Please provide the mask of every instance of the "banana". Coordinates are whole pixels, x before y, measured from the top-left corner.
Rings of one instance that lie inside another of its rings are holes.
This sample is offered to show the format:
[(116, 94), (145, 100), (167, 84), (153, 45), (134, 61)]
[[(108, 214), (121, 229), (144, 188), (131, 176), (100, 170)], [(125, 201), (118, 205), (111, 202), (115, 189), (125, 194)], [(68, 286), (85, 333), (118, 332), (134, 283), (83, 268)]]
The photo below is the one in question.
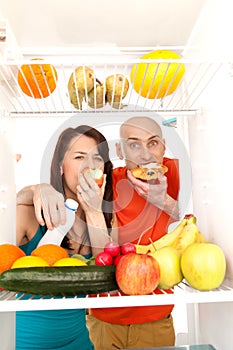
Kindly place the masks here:
[(152, 251), (157, 250), (165, 246), (168, 246), (173, 244), (173, 243), (182, 232), (187, 223), (187, 220), (185, 216), (184, 219), (170, 232), (162, 237), (158, 240), (153, 242), (153, 243), (146, 245), (135, 245), (136, 249), (136, 253), (141, 254), (145, 254), (149, 251), (154, 252)]
[(207, 243), (207, 242), (204, 235), (199, 231), (198, 234), (196, 241), (196, 243)]
[(182, 233), (187, 224), (187, 220), (185, 217), (172, 231), (162, 237), (158, 240), (153, 243), (153, 246), (151, 243), (152, 249), (154, 246), (157, 250), (160, 249), (165, 246), (171, 246)]
[(172, 244), (172, 248), (173, 247), (179, 251), (182, 254), (186, 247), (196, 242), (199, 236), (199, 232), (198, 228), (196, 224), (196, 218), (193, 216), (191, 216), (187, 218), (187, 223), (183, 229), (182, 232)]
[(186, 214), (183, 219), (172, 231), (168, 233), (158, 240), (147, 245), (135, 245), (136, 249), (136, 253), (141, 254), (147, 254), (148, 252), (152, 252), (166, 246), (171, 246), (178, 250), (182, 254), (186, 247), (193, 243), (206, 243), (206, 240), (203, 234), (199, 232), (199, 230), (196, 224), (196, 217), (192, 214)]
[[(151, 252), (151, 244), (145, 245), (143, 245), (135, 244), (136, 252), (138, 254), (148, 254), (146, 253)], [(153, 250), (154, 252), (154, 249)]]

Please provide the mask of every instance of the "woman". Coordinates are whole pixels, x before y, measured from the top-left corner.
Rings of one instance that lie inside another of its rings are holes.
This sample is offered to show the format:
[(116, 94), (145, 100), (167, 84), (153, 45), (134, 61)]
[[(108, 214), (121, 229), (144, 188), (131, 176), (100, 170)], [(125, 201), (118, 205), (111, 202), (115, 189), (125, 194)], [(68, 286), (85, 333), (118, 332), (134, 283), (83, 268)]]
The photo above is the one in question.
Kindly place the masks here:
[[(68, 239), (63, 241), (63, 245), (67, 246), (71, 252), (82, 254), (86, 257), (99, 253), (110, 239), (111, 228), (113, 224), (112, 201), (112, 164), (109, 158), (109, 149), (106, 140), (102, 134), (93, 128), (84, 125), (76, 128), (68, 128), (61, 133), (56, 146), (51, 165), (50, 182), (53, 187), (66, 198), (71, 198), (78, 201), (79, 205), (76, 214), (75, 223), (67, 235)], [(71, 350), (89, 350), (93, 349), (86, 326), (86, 310), (72, 310), (16, 312), (16, 350), (50, 349)], [(47, 229), (47, 228), (38, 224), (33, 205), (17, 205), (17, 244), (29, 255), (37, 246)], [(89, 172), (84, 171), (88, 168), (93, 169), (102, 169), (105, 177), (101, 189), (96, 183)], [(43, 185), (31, 186), (33, 193), (40, 191)]]

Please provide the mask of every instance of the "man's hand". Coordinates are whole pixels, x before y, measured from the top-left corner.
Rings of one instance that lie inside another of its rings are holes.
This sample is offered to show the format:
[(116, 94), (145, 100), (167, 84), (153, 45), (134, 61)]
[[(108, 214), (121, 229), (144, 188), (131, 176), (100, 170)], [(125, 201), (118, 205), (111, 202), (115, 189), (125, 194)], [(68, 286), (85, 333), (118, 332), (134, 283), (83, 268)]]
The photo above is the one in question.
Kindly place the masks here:
[(127, 172), (127, 176), (131, 183), (133, 184), (134, 188), (138, 193), (141, 196), (146, 200), (158, 208), (164, 211), (174, 219), (179, 221), (179, 213), (178, 202), (171, 197), (167, 193), (167, 177), (162, 174), (158, 172), (158, 178), (152, 182), (152, 181), (148, 182), (144, 182), (140, 180), (135, 178), (129, 170)]
[(64, 199), (61, 193), (57, 191), (49, 184), (45, 184), (40, 184), (26, 187), (21, 190), (17, 195), (17, 204), (34, 205), (35, 213), (37, 220), (40, 225), (44, 225), (46, 223), (47, 228), (51, 230), (55, 227), (66, 223), (66, 213), (64, 203)]
[(166, 177), (159, 173), (158, 175), (158, 179), (154, 180), (152, 181), (154, 182), (145, 182), (135, 178), (130, 171), (127, 171), (127, 175), (129, 180), (133, 184), (135, 189), (139, 194), (141, 196), (149, 202), (151, 203), (160, 209), (163, 209), (166, 200), (167, 190), (167, 181)]

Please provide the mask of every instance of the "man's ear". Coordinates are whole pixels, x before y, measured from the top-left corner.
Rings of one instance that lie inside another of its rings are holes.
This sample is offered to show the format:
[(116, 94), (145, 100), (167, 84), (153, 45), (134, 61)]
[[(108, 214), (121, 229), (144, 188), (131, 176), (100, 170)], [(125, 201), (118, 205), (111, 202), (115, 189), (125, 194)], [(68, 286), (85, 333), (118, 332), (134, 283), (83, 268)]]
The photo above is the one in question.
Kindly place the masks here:
[(121, 144), (119, 143), (117, 143), (115, 144), (117, 156), (119, 157), (119, 159), (123, 160), (124, 159), (121, 147)]

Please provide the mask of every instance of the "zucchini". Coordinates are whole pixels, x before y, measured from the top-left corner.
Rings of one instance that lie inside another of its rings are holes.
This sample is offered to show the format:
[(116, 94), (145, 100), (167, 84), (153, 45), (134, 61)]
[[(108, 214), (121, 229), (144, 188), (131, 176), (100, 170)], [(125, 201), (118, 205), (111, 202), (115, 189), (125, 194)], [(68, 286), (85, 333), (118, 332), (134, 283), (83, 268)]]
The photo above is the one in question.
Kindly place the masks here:
[(118, 289), (118, 287), (115, 276), (115, 271), (116, 267), (114, 265), (108, 266), (97, 266), (92, 265), (88, 266), (70, 266), (58, 267), (54, 266), (48, 267), (37, 267), (17, 268), (4, 271), (0, 276), (0, 286), (5, 289), (11, 291), (29, 294), (53, 296), (71, 296), (83, 294), (92, 294), (114, 290)]

